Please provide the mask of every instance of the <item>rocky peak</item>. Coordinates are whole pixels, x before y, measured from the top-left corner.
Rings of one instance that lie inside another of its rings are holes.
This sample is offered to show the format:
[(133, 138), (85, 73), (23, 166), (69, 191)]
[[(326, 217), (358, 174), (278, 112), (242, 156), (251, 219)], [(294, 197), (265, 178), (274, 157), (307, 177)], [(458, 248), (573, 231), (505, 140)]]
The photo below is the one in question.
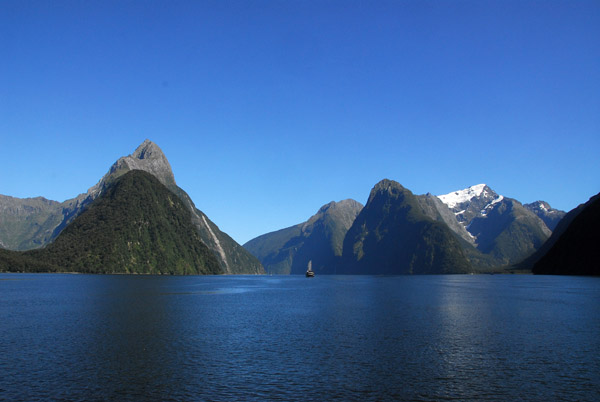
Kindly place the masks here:
[(130, 156), (134, 158), (140, 159), (144, 159), (161, 158), (165, 158), (164, 154), (160, 148), (154, 143), (147, 138)]
[(531, 203), (523, 205), (524, 207), (535, 214), (541, 219), (542, 219), (549, 229), (553, 231), (556, 227), (558, 223), (566, 214), (566, 212), (552, 208), (548, 202), (542, 201), (538, 201)]
[(88, 190), (86, 197), (94, 199), (104, 191), (109, 184), (122, 175), (132, 170), (141, 170), (151, 174), (157, 178), (162, 184), (172, 190), (177, 187), (170, 164), (161, 149), (154, 143), (147, 139), (131, 154), (120, 158), (111, 166), (109, 170), (97, 184)]
[(161, 183), (168, 187), (175, 185), (175, 181), (170, 164), (161, 149), (154, 143), (147, 138), (130, 156), (120, 158), (117, 162), (127, 166), (128, 170), (143, 170), (157, 177)]
[(391, 196), (397, 198), (400, 194), (406, 190), (401, 184), (395, 181), (387, 179), (383, 179), (375, 185), (371, 191), (367, 204), (372, 201), (379, 196)]
[(448, 206), (455, 215), (457, 220), (467, 227), (475, 217), (484, 216), (488, 213), (490, 209), (505, 197), (499, 195), (486, 184), (478, 184), (465, 189), (438, 196), (441, 201)]
[(438, 196), (439, 199), (443, 202), (451, 209), (457, 208), (464, 209), (475, 200), (488, 200), (490, 201), (498, 197), (498, 194), (493, 191), (490, 187), (485, 184), (478, 184), (462, 190), (458, 190), (450, 193)]

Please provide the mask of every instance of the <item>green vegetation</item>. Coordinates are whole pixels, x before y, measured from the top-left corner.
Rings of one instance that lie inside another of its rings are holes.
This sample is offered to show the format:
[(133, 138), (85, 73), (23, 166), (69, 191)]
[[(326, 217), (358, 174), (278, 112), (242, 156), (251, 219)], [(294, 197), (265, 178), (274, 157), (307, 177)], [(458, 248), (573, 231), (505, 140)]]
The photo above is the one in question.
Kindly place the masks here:
[(17, 199), (12, 197), (0, 195), (0, 205), (2, 208), (2, 213), (0, 213), (0, 244), (6, 248), (16, 250), (24, 250), (28, 249), (39, 248), (51, 241), (54, 229), (62, 222), (63, 216), (63, 205), (57, 202), (48, 200), (42, 197), (23, 199)]
[(0, 254), (0, 270), (9, 271), (52, 272), (180, 274), (218, 274), (222, 272), (213, 254), (202, 242), (190, 219), (190, 212), (180, 199), (150, 174), (137, 170), (133, 170), (114, 180), (102, 195), (64, 229), (54, 242), (43, 249), (20, 253), (3, 250)]

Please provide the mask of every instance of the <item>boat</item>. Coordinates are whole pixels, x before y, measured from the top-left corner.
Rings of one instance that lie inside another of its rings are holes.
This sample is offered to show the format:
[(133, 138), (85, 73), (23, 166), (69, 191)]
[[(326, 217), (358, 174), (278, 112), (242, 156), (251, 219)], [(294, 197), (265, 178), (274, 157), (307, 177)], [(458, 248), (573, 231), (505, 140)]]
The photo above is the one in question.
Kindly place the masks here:
[(314, 270), (313, 272), (312, 269), (312, 260), (308, 262), (307, 270), (306, 273), (306, 277), (310, 278), (315, 276)]

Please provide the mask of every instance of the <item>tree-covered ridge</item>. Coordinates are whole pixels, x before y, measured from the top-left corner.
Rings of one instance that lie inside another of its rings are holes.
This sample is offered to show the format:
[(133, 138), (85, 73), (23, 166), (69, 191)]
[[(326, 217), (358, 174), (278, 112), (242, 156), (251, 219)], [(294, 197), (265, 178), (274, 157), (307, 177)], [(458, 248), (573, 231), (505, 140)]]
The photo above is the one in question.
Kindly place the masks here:
[(44, 249), (20, 253), (4, 251), (0, 256), (0, 266), (3, 270), (75, 272), (88, 273), (138, 273), (161, 274), (218, 274), (222, 272), (213, 254), (202, 242), (190, 219), (190, 212), (180, 199), (150, 174), (142, 171), (132, 170), (117, 179), (49, 245)]

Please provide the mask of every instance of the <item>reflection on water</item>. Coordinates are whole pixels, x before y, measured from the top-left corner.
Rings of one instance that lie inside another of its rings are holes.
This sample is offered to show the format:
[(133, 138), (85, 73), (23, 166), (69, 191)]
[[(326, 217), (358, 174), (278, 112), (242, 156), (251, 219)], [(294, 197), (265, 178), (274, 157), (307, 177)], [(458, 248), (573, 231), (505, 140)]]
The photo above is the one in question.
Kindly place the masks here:
[(594, 400), (599, 398), (600, 348), (600, 280), (593, 278), (561, 278), (522, 276), (461, 276), (373, 277), (323, 276), (309, 280), (302, 277), (174, 277), (58, 275), (0, 275), (0, 326), (4, 338), (0, 345), (0, 400), (62, 399), (67, 400), (390, 400), (557, 400)]

